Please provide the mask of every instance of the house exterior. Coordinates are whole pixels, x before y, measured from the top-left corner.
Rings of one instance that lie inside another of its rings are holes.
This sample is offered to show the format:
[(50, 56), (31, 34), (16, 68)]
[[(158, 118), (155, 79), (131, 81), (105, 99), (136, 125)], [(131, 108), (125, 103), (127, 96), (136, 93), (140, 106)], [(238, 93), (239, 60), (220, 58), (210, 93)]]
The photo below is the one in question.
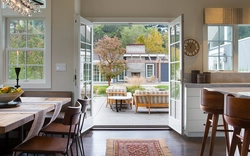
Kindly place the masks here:
[[(156, 77), (155, 78), (155, 82), (168, 82), (168, 55), (164, 54), (152, 54), (146, 53), (145, 49), (145, 45), (141, 44), (130, 44), (126, 46), (126, 53), (124, 54), (124, 58), (129, 68), (129, 69), (125, 71), (120, 75), (113, 79), (112, 78), (112, 82), (124, 82), (124, 80), (125, 76), (130, 77), (136, 76), (141, 77), (148, 79), (152, 76)], [(94, 64), (94, 70), (97, 72), (94, 72), (94, 81), (97, 82), (105, 82), (107, 81), (103, 78), (98, 70), (98, 66), (97, 68)], [(95, 59), (95, 64), (99, 61), (98, 60), (96, 56)]]

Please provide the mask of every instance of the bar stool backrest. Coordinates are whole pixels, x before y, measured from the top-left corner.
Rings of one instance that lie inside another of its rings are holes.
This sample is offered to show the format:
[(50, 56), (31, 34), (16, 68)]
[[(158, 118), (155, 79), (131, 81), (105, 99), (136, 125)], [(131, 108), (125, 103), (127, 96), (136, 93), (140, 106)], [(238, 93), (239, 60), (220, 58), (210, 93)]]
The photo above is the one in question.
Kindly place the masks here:
[(219, 92), (213, 91), (209, 91), (206, 89), (202, 89), (201, 92), (201, 101), (200, 108), (205, 112), (213, 114), (223, 114), (224, 112), (224, 94)]
[(241, 98), (232, 96), (228, 95), (230, 96), (227, 96), (227, 101), (225, 107), (224, 113), (226, 122), (230, 125), (235, 126), (233, 127), (246, 128), (250, 128), (250, 98)]

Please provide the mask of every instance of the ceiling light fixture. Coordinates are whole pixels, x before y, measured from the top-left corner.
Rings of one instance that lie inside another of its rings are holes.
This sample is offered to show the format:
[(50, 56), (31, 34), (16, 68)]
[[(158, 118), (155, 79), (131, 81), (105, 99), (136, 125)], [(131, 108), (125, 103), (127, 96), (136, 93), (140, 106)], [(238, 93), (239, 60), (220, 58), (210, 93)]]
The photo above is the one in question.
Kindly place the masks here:
[(36, 0), (3, 0), (1, 1), (8, 5), (11, 9), (20, 14), (24, 16), (28, 16), (30, 17), (32, 16), (31, 13), (37, 13), (41, 12), (40, 9), (43, 4), (43, 3)]

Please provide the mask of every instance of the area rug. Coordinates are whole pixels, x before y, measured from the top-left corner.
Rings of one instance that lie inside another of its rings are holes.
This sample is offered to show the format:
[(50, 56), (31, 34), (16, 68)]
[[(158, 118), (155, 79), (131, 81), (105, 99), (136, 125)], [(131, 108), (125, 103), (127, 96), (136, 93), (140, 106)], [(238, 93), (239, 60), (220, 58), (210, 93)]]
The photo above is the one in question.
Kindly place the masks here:
[(165, 140), (161, 138), (160, 139), (156, 138), (158, 139), (107, 139), (106, 142), (106, 156), (172, 156), (172, 155), (169, 149), (166, 144)]

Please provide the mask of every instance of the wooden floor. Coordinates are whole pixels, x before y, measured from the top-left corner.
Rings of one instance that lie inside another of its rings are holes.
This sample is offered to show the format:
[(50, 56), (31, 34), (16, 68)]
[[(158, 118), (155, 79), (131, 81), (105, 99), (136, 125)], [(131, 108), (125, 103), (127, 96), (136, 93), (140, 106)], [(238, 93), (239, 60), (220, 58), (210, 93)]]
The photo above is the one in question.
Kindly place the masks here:
[[(86, 156), (105, 156), (106, 144), (106, 139), (111, 138), (164, 138), (173, 156), (199, 156), (200, 147), (201, 147), (202, 138), (188, 138), (181, 136), (174, 131), (172, 130), (119, 130), (115, 129), (117, 130), (91, 130), (87, 132), (83, 138), (84, 139), (85, 147), (85, 152)], [(225, 156), (225, 143), (224, 138), (216, 138), (216, 141), (214, 149), (214, 156)], [(207, 142), (206, 148), (204, 156), (208, 155), (208, 152), (209, 142)]]
[[(178, 134), (174, 131), (170, 129), (158, 130), (146, 130), (118, 129), (94, 129), (86, 132), (83, 136), (84, 145), (85, 153), (86, 156), (105, 156), (106, 146), (106, 139), (111, 138), (164, 138), (173, 156), (199, 156), (200, 147), (201, 147), (202, 138), (189, 138), (182, 136)], [(216, 141), (214, 149), (214, 156), (225, 156), (225, 143), (224, 138), (219, 137), (221, 138), (216, 138)], [(209, 138), (208, 140), (204, 156), (208, 156)], [(2, 156), (11, 156), (11, 153), (7, 154), (0, 154)]]

